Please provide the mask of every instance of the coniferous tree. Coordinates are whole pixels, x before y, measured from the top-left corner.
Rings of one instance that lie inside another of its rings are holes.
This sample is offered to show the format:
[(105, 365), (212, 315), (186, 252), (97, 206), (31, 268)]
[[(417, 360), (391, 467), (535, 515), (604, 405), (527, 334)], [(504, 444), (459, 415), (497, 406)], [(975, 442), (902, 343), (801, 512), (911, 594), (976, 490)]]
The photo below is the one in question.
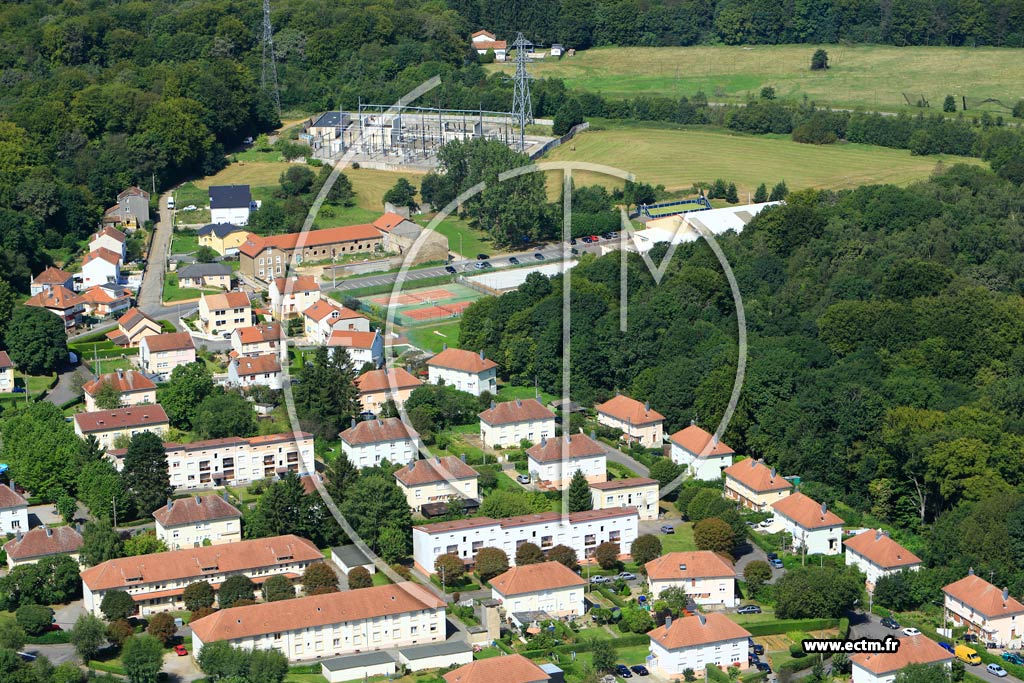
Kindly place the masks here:
[(329, 350), (325, 347), (318, 347), (314, 352), (310, 363), (305, 364), (299, 374), (299, 382), (293, 389), (295, 406), (302, 428), (322, 438), (335, 439), (351, 417), (359, 413), (358, 390), (354, 383), (356, 376), (347, 350), (340, 348)]
[(132, 437), (125, 456), (122, 477), (133, 502), (138, 515), (147, 516), (165, 503), (166, 499), (174, 490), (170, 485), (166, 459), (166, 452), (160, 437), (150, 432), (142, 432)]
[(753, 198), (753, 203), (762, 203), (768, 200), (768, 194), (766, 186), (763, 182), (756, 189)]
[(567, 493), (569, 513), (585, 511), (593, 509), (592, 499), (590, 489), (586, 477), (581, 470), (577, 470), (573, 475), (570, 482)]

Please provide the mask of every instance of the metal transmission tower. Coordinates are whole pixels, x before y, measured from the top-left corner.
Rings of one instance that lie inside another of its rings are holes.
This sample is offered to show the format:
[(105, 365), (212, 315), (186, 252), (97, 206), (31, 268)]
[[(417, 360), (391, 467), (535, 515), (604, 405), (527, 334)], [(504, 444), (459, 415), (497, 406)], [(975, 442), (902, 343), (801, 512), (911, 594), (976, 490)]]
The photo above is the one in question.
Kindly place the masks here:
[(526, 40), (522, 32), (518, 32), (513, 45), (515, 53), (514, 95), (512, 113), (513, 119), (518, 122), (520, 139), (519, 148), (521, 152), (525, 152), (525, 126), (534, 122), (529, 81), (533, 78), (528, 72), (526, 66), (529, 61), (529, 55), (533, 45), (530, 41)]
[(270, 0), (263, 0), (263, 32), (261, 41), (262, 45), (261, 87), (266, 91), (269, 86), (272, 100), (279, 116), (281, 109), (276, 64), (273, 46), (273, 32), (270, 19)]

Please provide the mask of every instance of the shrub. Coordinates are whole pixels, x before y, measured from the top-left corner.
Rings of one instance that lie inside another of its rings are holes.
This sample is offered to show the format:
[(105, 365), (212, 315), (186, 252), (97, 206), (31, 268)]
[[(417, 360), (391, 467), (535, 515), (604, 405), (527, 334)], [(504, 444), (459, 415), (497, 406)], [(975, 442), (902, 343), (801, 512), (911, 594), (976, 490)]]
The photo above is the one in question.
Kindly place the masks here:
[(25, 632), (29, 636), (37, 636), (46, 632), (53, 620), (54, 611), (49, 607), (41, 605), (25, 605), (18, 608), (15, 613), (15, 617), (18, 624)]

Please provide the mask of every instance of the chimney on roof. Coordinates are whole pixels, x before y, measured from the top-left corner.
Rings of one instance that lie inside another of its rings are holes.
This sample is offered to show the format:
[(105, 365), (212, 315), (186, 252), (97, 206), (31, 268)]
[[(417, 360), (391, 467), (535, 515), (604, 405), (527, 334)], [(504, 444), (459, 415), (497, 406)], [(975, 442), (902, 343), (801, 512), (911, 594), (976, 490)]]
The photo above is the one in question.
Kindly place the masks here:
[(355, 428), (356, 426), (356, 421), (355, 417), (352, 417), (351, 420), (351, 428)]
[(23, 535), (21, 531), (20, 530), (16, 532), (16, 537), (19, 542), (22, 540)]
[(644, 407), (645, 413), (650, 411), (650, 405), (649, 401), (646, 401), (644, 405)]
[(120, 380), (123, 380), (124, 376), (124, 372), (123, 369), (118, 368), (120, 369), (117, 369), (117, 375)]
[(466, 463), (467, 461), (467, 457), (465, 453), (461, 454), (460, 458), (463, 463)]
[(691, 419), (689, 423), (691, 427), (696, 425), (695, 420)]
[(9, 487), (12, 491), (16, 492), (15, 480), (11, 479), (10, 479), (8, 485)]
[(547, 436), (542, 436), (541, 443), (540, 441), (540, 445), (542, 448), (546, 447), (547, 442), (546, 437)]
[(516, 403), (517, 407), (521, 407), (522, 406), (522, 402), (521, 399), (517, 398), (516, 399)]
[(589, 435), (592, 440), (596, 440), (596, 431), (592, 430), (591, 429), (590, 435)]
[(435, 456), (435, 463), (440, 466), (441, 460), (439, 456)]
[(970, 567), (969, 570), (968, 575), (970, 576), (974, 576), (975, 574), (973, 567)]
[(202, 498), (198, 495), (195, 496), (195, 501), (197, 505), (201, 505), (202, 503)]
[(168, 497), (166, 500), (166, 507), (169, 512), (172, 508), (174, 503), (173, 499)]
[[(45, 531), (47, 538), (52, 537), (53, 533), (53, 529), (47, 526), (46, 528), (45, 526)], [(1005, 602), (1005, 597), (1004, 600)]]
[(490, 408), (493, 409), (496, 407), (496, 402), (492, 400), (490, 403)]
[(697, 615), (700, 625), (702, 626), (706, 625), (706, 618), (703, 613), (698, 612)]
[(667, 632), (671, 627), (672, 625), (672, 619), (671, 615), (667, 615), (665, 619), (664, 625)]
[(413, 471), (415, 467), (416, 462), (415, 458), (414, 460), (410, 461), (409, 466), (409, 471)]
[(1004, 587), (1003, 591), (1002, 592), (1002, 598), (1004, 605), (1008, 601), (1009, 597), (1009, 591), (1008, 587)]
[(750, 458), (751, 466), (751, 468), (755, 468), (758, 463), (756, 459), (752, 458)]
[(827, 507), (826, 503), (823, 502), (821, 505), (821, 515), (824, 520), (824, 518), (827, 512)]
[(883, 530), (880, 529), (876, 530), (875, 539), (877, 541), (879, 541), (883, 535), (882, 531)]
[(443, 343), (442, 348), (443, 346), (442, 350), (447, 350), (447, 348), (448, 348), (446, 343)]
[(485, 356), (484, 355), (484, 351), (481, 349), (479, 353), (479, 356), (481, 360), (484, 360)]
[(226, 502), (228, 502), (228, 493), (225, 489), (222, 493), (222, 499)]

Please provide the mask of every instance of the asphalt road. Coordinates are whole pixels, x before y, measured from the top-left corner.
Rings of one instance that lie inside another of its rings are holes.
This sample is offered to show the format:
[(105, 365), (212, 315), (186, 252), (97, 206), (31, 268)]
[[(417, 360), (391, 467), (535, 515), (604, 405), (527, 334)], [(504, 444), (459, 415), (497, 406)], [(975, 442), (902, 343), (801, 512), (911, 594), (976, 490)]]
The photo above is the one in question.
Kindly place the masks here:
[(150, 247), (146, 269), (137, 299), (138, 307), (147, 313), (154, 313), (162, 308), (162, 287), (173, 230), (173, 211), (167, 208), (167, 200), (173, 192), (169, 191), (159, 198), (158, 220), (155, 224), (155, 230)]

